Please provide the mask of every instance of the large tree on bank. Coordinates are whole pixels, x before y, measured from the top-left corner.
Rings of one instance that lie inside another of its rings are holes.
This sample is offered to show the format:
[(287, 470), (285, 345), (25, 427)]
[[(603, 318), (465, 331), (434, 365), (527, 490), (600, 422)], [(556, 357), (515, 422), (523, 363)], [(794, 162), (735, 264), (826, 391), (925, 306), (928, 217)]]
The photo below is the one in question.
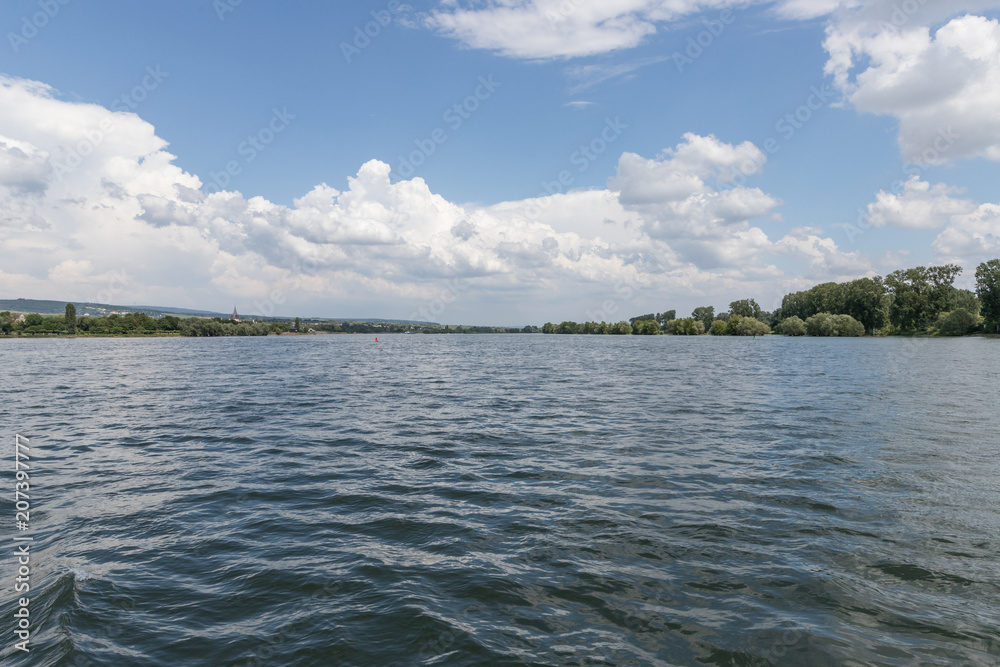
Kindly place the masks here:
[(980, 301), (982, 315), (986, 321), (986, 328), (994, 333), (1000, 333), (1000, 258), (981, 263), (977, 268), (976, 273), (977, 284), (976, 293)]
[(77, 319), (75, 306), (71, 303), (67, 303), (65, 309), (65, 326), (68, 334), (75, 334), (76, 330)]

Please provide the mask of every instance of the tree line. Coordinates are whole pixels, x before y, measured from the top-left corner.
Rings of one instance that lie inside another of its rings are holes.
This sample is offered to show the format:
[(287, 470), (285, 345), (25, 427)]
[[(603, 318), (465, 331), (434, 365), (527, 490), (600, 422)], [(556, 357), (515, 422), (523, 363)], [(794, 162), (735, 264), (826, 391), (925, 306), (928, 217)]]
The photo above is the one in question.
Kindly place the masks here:
[(277, 322), (268, 323), (245, 321), (235, 322), (215, 318), (209, 319), (190, 317), (167, 316), (155, 318), (143, 313), (111, 314), (107, 316), (91, 316), (77, 317), (74, 304), (67, 304), (65, 315), (46, 316), (34, 313), (24, 315), (23, 321), (8, 311), (0, 312), (0, 333), (7, 335), (74, 335), (89, 336), (260, 336), (288, 331), (290, 327), (289, 323)]
[(678, 318), (676, 310), (645, 314), (614, 323), (564, 321), (559, 324), (547, 323), (540, 329), (530, 325), (520, 328), (375, 322), (324, 321), (235, 321), (212, 318), (167, 316), (155, 317), (140, 313), (77, 317), (74, 304), (67, 304), (64, 315), (46, 316), (34, 313), (18, 317), (8, 311), (0, 312), (0, 335), (72, 335), (117, 336), (121, 335), (226, 336), (261, 336), (291, 332), (364, 333), (529, 333), (615, 335), (700, 335), (759, 336), (774, 332), (792, 336), (844, 336), (917, 334), (957, 336), (979, 333), (1000, 334), (1000, 259), (993, 259), (977, 266), (975, 291), (956, 288), (953, 283), (963, 270), (955, 264), (897, 270), (883, 277), (863, 278), (842, 283), (829, 282), (783, 296), (780, 307), (767, 313), (751, 298), (730, 302), (728, 310), (717, 314), (713, 306), (695, 307), (690, 317)]
[(838, 326), (831, 320), (824, 323), (814, 319), (811, 328), (808, 321), (818, 315), (847, 316), (861, 324), (866, 334), (930, 334), (954, 336), (976, 333), (1000, 333), (1000, 259), (994, 259), (977, 266), (975, 291), (956, 288), (953, 281), (962, 273), (962, 267), (953, 264), (897, 270), (884, 277), (865, 278), (843, 283), (824, 283), (807, 290), (785, 295), (780, 306), (769, 318), (780, 327), (788, 320), (788, 330), (801, 331), (800, 323), (806, 327), (806, 334), (796, 333), (790, 335), (839, 335), (813, 332), (837, 330)]
[(580, 323), (565, 321), (557, 325), (550, 322), (542, 326), (542, 333), (559, 334), (667, 335), (702, 335), (708, 333), (713, 335), (752, 336), (771, 334), (771, 327), (760, 319), (762, 315), (760, 308), (752, 298), (730, 303), (730, 311), (715, 315), (714, 307), (697, 307), (689, 318), (676, 318), (676, 310), (646, 314), (613, 324), (590, 322)]
[(696, 307), (688, 318), (677, 318), (675, 310), (640, 315), (616, 324), (565, 321), (559, 324), (546, 323), (541, 332), (550, 334), (715, 335), (757, 336), (774, 332), (791, 336), (843, 336), (921, 334), (957, 336), (979, 333), (1000, 334), (1000, 258), (980, 263), (976, 269), (976, 291), (955, 288), (954, 281), (963, 272), (960, 266), (952, 264), (899, 270), (882, 277), (863, 278), (843, 283), (830, 282), (785, 295), (779, 308), (771, 312), (764, 312), (753, 298), (729, 303), (729, 310), (716, 314), (713, 306)]
[(0, 335), (52, 336), (57, 335), (100, 336), (184, 336), (189, 337), (262, 336), (289, 333), (342, 333), (346, 334), (423, 333), (458, 334), (483, 333), (532, 333), (540, 331), (535, 327), (513, 328), (478, 326), (459, 326), (381, 322), (302, 320), (298, 318), (286, 321), (236, 321), (219, 318), (182, 317), (174, 316), (152, 317), (143, 313), (111, 314), (107, 316), (93, 316), (77, 317), (74, 304), (67, 304), (65, 314), (48, 316), (35, 313), (25, 314), (23, 319), (8, 311), (0, 312)]

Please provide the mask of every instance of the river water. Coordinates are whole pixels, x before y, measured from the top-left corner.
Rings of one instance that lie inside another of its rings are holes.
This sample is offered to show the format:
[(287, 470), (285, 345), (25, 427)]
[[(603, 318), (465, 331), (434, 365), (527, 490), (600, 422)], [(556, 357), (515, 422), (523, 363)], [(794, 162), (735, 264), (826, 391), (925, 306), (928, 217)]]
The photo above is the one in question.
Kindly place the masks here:
[[(6, 506), (0, 660), (11, 665), (997, 665), (1000, 654), (1000, 341), (975, 338), (949, 340), (483, 335), (349, 335), (253, 338), (0, 340), (0, 424), (4, 454), (3, 497), (13, 499), (14, 431), (31, 438), (31, 523), (26, 533), (15, 530), (13, 501)], [(15, 650), (14, 535), (31, 536), (30, 655)]]

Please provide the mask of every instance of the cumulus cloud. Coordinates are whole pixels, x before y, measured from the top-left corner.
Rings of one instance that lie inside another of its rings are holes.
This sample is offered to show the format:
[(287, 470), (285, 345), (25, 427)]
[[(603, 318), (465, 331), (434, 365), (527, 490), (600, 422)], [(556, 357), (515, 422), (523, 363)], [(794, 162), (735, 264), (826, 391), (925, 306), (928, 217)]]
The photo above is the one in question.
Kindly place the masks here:
[(448, 281), (462, 281), (462, 297), (450, 305), (445, 321), (539, 320), (531, 304), (542, 303), (577, 318), (610, 296), (622, 301), (620, 287), (643, 285), (647, 293), (725, 294), (736, 289), (743, 295), (787, 279), (774, 263), (781, 258), (805, 258), (817, 272), (838, 271), (850, 259), (819, 232), (773, 240), (751, 220), (772, 212), (780, 200), (740, 183), (764, 165), (764, 154), (750, 143), (728, 144), (712, 136), (686, 135), (680, 143), (652, 159), (625, 152), (609, 189), (583, 190), (486, 206), (459, 205), (435, 194), (421, 178), (391, 182), (389, 164), (367, 161), (341, 188), (319, 183), (288, 206), (233, 191), (205, 193), (200, 178), (180, 169), (153, 127), (137, 116), (59, 99), (55, 90), (36, 82), (0, 77), (0, 134), (4, 151), (0, 168), (0, 275), (3, 291), (32, 296), (223, 309), (239, 303), (241, 312), (267, 314), (359, 314), (407, 317), (440, 293)]
[(841, 280), (849, 280), (859, 276), (873, 273), (871, 260), (857, 252), (843, 252), (832, 239), (824, 235), (821, 229), (807, 227), (795, 228), (775, 244), (780, 252), (807, 260), (810, 266), (810, 274), (816, 276), (824, 276), (828, 279)]
[(961, 196), (965, 190), (940, 183), (932, 185), (913, 175), (898, 194), (880, 191), (867, 208), (866, 219), (874, 227), (886, 226), (903, 229), (942, 230), (931, 245), (937, 262), (959, 263), (968, 269), (982, 261), (996, 257), (1000, 252), (1000, 205), (992, 203), (979, 203)]
[[(996, 0), (918, 3), (898, 3), (879, 0), (858, 5), (856, 9), (842, 11), (828, 29), (825, 46), (829, 54), (826, 70), (846, 97), (859, 111), (893, 116), (899, 120), (898, 141), (903, 158), (915, 163), (940, 164), (954, 159), (978, 156), (1000, 161), (1000, 125), (996, 111), (1000, 106), (1000, 22), (965, 12), (1000, 8)], [(935, 29), (931, 26), (946, 21)]]
[(931, 229), (945, 227), (953, 216), (970, 213), (977, 208), (971, 200), (955, 197), (962, 194), (963, 190), (940, 183), (933, 185), (913, 175), (903, 186), (902, 191), (898, 193), (879, 191), (874, 202), (869, 203), (867, 210), (867, 221), (874, 227), (887, 226), (906, 229)]
[(729, 187), (736, 177), (757, 173), (766, 160), (764, 154), (749, 141), (738, 145), (727, 144), (712, 136), (701, 136), (687, 133), (683, 142), (654, 159), (647, 159), (633, 153), (624, 153), (620, 158), (616, 175), (609, 182), (609, 187), (616, 191), (623, 208), (640, 214), (642, 227), (650, 237), (671, 242), (674, 248), (682, 249), (691, 262), (710, 262), (712, 266), (729, 265), (754, 254), (754, 250), (768, 245), (767, 236), (761, 231), (748, 228), (749, 220), (768, 214), (781, 202), (759, 189), (741, 185)]
[(0, 135), (0, 185), (23, 192), (34, 192), (39, 193), (45, 190), (50, 169), (48, 163), (48, 155), (30, 143), (8, 138)]
[(995, 258), (1000, 255), (1000, 205), (988, 203), (979, 206), (972, 212), (954, 217), (946, 229), (942, 231), (932, 245), (936, 257), (943, 262), (953, 262), (961, 264), (970, 269), (980, 262)]

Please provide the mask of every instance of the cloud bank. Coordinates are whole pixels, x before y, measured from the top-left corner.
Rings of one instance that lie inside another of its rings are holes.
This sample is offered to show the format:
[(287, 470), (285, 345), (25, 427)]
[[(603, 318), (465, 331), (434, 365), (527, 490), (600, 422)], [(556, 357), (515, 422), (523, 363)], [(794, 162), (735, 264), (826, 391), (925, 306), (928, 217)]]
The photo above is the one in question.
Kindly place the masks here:
[(463, 293), (442, 317), (443, 321), (537, 322), (555, 312), (580, 319), (612, 298), (624, 311), (607, 317), (628, 316), (622, 285), (632, 285), (656, 302), (672, 302), (676, 293), (710, 302), (781, 289), (802, 279), (775, 266), (782, 260), (801, 260), (816, 279), (855, 275), (872, 269), (863, 256), (843, 252), (818, 230), (800, 229), (772, 241), (759, 218), (772, 214), (781, 201), (757, 188), (731, 185), (743, 162), (765, 163), (761, 150), (747, 142), (733, 146), (711, 136), (685, 135), (680, 143), (652, 159), (625, 152), (607, 189), (580, 191), (486, 206), (461, 205), (435, 194), (421, 178), (391, 182), (389, 165), (375, 160), (363, 164), (342, 190), (319, 183), (288, 207), (235, 191), (205, 192), (201, 179), (177, 167), (166, 143), (140, 116), (59, 99), (55, 91), (40, 82), (2, 77), (0, 85), (0, 229), (4, 294), (223, 309), (236, 302), (242, 311), (262, 313), (407, 317), (435, 298), (450, 281), (462, 281)]

